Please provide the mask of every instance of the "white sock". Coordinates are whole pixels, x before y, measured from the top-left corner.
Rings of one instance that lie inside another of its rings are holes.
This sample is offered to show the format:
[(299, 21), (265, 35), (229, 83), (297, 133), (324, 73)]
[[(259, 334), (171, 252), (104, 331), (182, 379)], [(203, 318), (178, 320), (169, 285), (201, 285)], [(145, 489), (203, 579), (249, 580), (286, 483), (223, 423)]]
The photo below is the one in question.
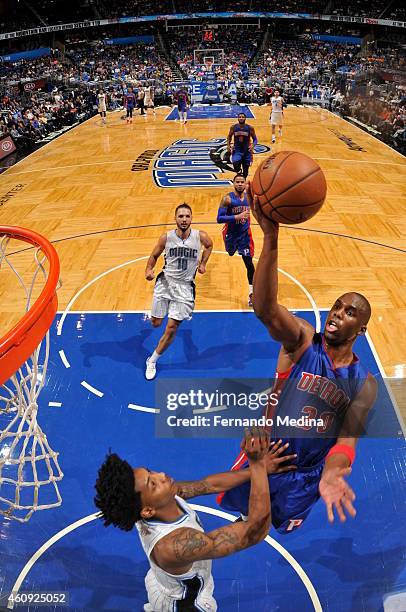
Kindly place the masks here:
[(149, 357), (149, 361), (153, 363), (157, 362), (161, 355), (156, 352), (156, 350), (154, 350), (153, 354)]
[(249, 293), (252, 294), (253, 292), (253, 285), (249, 285)]

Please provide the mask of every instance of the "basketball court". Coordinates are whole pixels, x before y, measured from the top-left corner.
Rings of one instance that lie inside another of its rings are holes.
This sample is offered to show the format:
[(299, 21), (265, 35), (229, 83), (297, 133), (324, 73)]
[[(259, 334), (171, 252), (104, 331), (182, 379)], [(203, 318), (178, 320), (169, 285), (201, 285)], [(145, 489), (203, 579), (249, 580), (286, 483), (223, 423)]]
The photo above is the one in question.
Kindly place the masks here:
[[(58, 484), (63, 501), (60, 507), (35, 513), (26, 524), (0, 517), (0, 607), (6, 608), (9, 592), (68, 591), (70, 608), (78, 610), (141, 610), (146, 600), (144, 585), (147, 564), (136, 534), (105, 528), (95, 515), (93, 500), (96, 471), (110, 448), (134, 464), (164, 470), (177, 479), (189, 480), (229, 468), (239, 446), (238, 439), (165, 439), (156, 437), (156, 382), (161, 378), (273, 378), (278, 348), (248, 306), (245, 270), (240, 258), (225, 255), (216, 211), (233, 175), (224, 159), (225, 142), (236, 108), (216, 105), (196, 108), (185, 126), (176, 121), (170, 108), (157, 109), (157, 116), (138, 117), (128, 126), (118, 112), (108, 115), (106, 127), (96, 117), (53, 141), (0, 176), (0, 224), (25, 226), (48, 237), (60, 258), (62, 286), (58, 290), (59, 312), (51, 328), (49, 362), (39, 400), (38, 421), (58, 459), (64, 477)], [(329, 526), (321, 500), (301, 528), (286, 537), (271, 531), (265, 543), (212, 564), (216, 599), (221, 611), (372, 611), (384, 609), (406, 586), (404, 551), (406, 511), (404, 400), (406, 313), (405, 295), (405, 162), (403, 156), (343, 120), (322, 109), (290, 106), (285, 112), (284, 134), (271, 151), (296, 150), (314, 157), (324, 171), (328, 186), (327, 201), (318, 215), (303, 225), (281, 227), (279, 254), (281, 302), (320, 329), (326, 310), (340, 294), (352, 289), (367, 295), (373, 310), (368, 336), (356, 342), (355, 350), (372, 374), (381, 379), (384, 399), (376, 404), (372, 418), (385, 424), (383, 437), (361, 439), (350, 482), (356, 493), (357, 518)], [(158, 377), (152, 384), (144, 379), (144, 365), (161, 332), (152, 329), (145, 315), (150, 308), (153, 285), (144, 280), (145, 263), (160, 234), (172, 228), (174, 208), (185, 200), (193, 209), (193, 227), (206, 230), (215, 243), (205, 276), (198, 275), (196, 311), (192, 321), (183, 324), (173, 345), (159, 362)], [(24, 303), (9, 275), (0, 270), (1, 336), (20, 318)], [(250, 106), (258, 141), (253, 171), (269, 153), (271, 137), (267, 107)], [(207, 531), (235, 518), (219, 509), (213, 496), (193, 499)], [(33, 249), (22, 243), (14, 249), (9, 261), (25, 274), (31, 264)], [(252, 224), (257, 257), (261, 248), (261, 230)]]

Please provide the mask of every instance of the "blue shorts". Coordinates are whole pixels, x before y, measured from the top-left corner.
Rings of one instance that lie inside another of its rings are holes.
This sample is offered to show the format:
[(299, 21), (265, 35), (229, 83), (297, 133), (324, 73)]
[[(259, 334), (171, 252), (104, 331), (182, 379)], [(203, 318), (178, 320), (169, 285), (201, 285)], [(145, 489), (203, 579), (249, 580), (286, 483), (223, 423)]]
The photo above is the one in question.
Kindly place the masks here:
[(250, 166), (251, 165), (253, 160), (252, 153), (249, 151), (239, 151), (238, 149), (234, 149), (234, 150), (231, 156), (231, 161), (233, 164), (236, 163), (241, 163), (244, 165)]
[[(319, 484), (325, 460), (312, 468), (299, 468), (295, 471), (278, 474), (273, 474), (268, 477), (270, 489), (272, 522), (273, 527), (280, 533), (284, 534), (289, 533), (300, 527), (309, 514), (312, 508), (319, 498)], [(248, 504), (250, 488), (250, 481), (225, 493), (220, 502), (221, 508), (248, 515)], [(247, 461), (241, 468), (248, 467)]]
[(225, 246), (227, 252), (231, 257), (237, 251), (239, 255), (243, 256), (247, 256), (254, 257), (254, 244), (250, 227), (248, 230), (244, 231), (240, 234), (227, 233), (223, 233), (223, 237)]

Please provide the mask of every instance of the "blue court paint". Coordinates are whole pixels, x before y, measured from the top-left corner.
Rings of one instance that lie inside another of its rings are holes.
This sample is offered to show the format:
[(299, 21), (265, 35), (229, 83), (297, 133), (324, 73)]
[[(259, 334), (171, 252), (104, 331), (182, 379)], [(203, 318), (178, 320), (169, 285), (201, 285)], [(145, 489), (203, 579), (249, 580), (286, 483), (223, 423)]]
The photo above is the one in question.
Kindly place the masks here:
[[(97, 470), (110, 447), (133, 464), (164, 470), (178, 479), (195, 479), (212, 472), (229, 469), (240, 445), (238, 440), (167, 440), (154, 438), (154, 415), (129, 410), (128, 403), (155, 407), (154, 384), (144, 380), (144, 362), (159, 338), (161, 330), (153, 330), (141, 314), (71, 314), (65, 319), (62, 336), (56, 337), (56, 323), (52, 330), (52, 344), (47, 383), (41, 395), (39, 421), (52, 447), (60, 452), (60, 463), (65, 475), (60, 487), (64, 502), (60, 509), (38, 512), (26, 526), (0, 519), (0, 595), (7, 594), (30, 556), (60, 529), (95, 511), (92, 501)], [(405, 439), (398, 434), (388, 439), (360, 440), (357, 458), (350, 481), (356, 492), (357, 518), (344, 524), (328, 525), (323, 502), (318, 502), (301, 529), (287, 537), (270, 532), (296, 559), (305, 570), (316, 590), (324, 610), (330, 612), (368, 612), (381, 610), (383, 597), (389, 593), (406, 588), (404, 545), (406, 540)], [(148, 567), (136, 534), (103, 527), (100, 521), (94, 521), (76, 530), (55, 544), (34, 564), (21, 590), (66, 590), (70, 592), (70, 608), (77, 610), (140, 611), (146, 600), (143, 581)], [(182, 324), (175, 342), (158, 363), (159, 377), (273, 377), (278, 349), (254, 313), (196, 313), (192, 321)], [(284, 558), (265, 542), (257, 547), (214, 562), (215, 595), (221, 612), (311, 611), (313, 607), (303, 583)], [(374, 375), (379, 376), (378, 368), (366, 339), (361, 337), (356, 343), (356, 352)], [(397, 425), (393, 408), (377, 406), (375, 417)], [(221, 518), (201, 514), (205, 529), (210, 530), (225, 523)], [(214, 496), (196, 498), (196, 503), (216, 508)], [(83, 380), (105, 394), (100, 398), (81, 386)], [(65, 369), (58, 352), (63, 349), (71, 366)], [(314, 314), (300, 312), (301, 316), (314, 323)], [(62, 402), (58, 408), (48, 406), (48, 402)]]
[[(245, 113), (248, 120), (254, 118), (254, 115), (248, 106), (240, 105), (215, 104), (210, 105), (195, 104), (189, 108), (187, 114), (188, 120), (199, 119), (220, 119), (237, 118), (240, 113)], [(170, 114), (166, 118), (167, 121), (179, 120), (179, 114), (177, 108), (173, 108)]]

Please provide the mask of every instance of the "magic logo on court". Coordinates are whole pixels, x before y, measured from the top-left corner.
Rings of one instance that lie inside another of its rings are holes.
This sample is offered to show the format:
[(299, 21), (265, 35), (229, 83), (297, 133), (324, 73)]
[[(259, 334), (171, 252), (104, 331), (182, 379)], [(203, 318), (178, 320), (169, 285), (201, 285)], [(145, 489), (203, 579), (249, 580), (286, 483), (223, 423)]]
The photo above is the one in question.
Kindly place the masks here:
[[(227, 138), (216, 138), (203, 141), (196, 139), (179, 139), (162, 151), (155, 160), (153, 170), (153, 177), (157, 186), (164, 188), (207, 187), (228, 187), (233, 181), (223, 176), (226, 171), (233, 172), (233, 168), (227, 156)], [(270, 148), (265, 145), (257, 144), (254, 149), (255, 154), (270, 152)]]

